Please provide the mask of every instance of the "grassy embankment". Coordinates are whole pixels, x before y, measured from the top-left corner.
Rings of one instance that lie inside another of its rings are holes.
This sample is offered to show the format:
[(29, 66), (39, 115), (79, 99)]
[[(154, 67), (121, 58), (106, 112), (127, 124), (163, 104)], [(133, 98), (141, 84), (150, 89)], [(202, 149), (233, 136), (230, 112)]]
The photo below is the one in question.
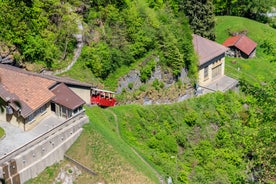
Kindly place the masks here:
[[(251, 59), (231, 58), (227, 57), (226, 62), (225, 71), (228, 76), (238, 79), (244, 79), (252, 84), (258, 84), (269, 81), (273, 80), (276, 76), (276, 62), (270, 62), (273, 56), (268, 55), (264, 51), (265, 48), (262, 45), (266, 42), (276, 49), (276, 29), (271, 28), (267, 25), (248, 19), (239, 17), (223, 16), (217, 16), (216, 19), (216, 25), (215, 30), (217, 39), (215, 40), (219, 43), (224, 43), (225, 39), (229, 37), (229, 33), (240, 32), (244, 31), (247, 32), (247, 36), (257, 43), (257, 50), (256, 57)], [(238, 68), (240, 69), (238, 72)]]
[[(97, 181), (105, 181), (109, 183), (148, 183), (151, 181), (158, 181), (153, 171), (139, 159), (125, 142), (124, 139), (137, 150), (150, 163), (165, 177), (172, 176), (174, 180), (193, 183), (206, 181), (210, 183), (221, 181), (225, 183), (241, 181), (245, 179), (246, 161), (242, 158), (252, 146), (248, 144), (256, 131), (250, 127), (244, 126), (240, 120), (240, 116), (247, 116), (241, 107), (240, 98), (236, 95), (231, 93), (226, 95), (218, 93), (170, 105), (164, 105), (146, 106), (134, 105), (120, 106), (108, 109), (103, 109), (96, 107), (87, 108), (87, 113), (90, 118), (90, 123), (84, 126), (84, 131), (79, 138), (69, 150), (67, 154), (98, 173), (99, 177), (91, 177), (85, 173), (77, 178), (76, 183), (94, 183)], [(64, 166), (64, 163), (45, 169), (44, 174), (39, 176), (40, 180), (33, 180), (33, 183), (39, 183), (43, 175), (47, 177), (52, 181), (56, 176), (60, 167)], [(245, 130), (241, 132), (234, 132), (239, 129)], [(245, 142), (241, 144), (241, 136)], [(122, 133), (122, 139), (119, 135), (118, 132)], [(220, 164), (214, 165), (215, 162)]]
[[(90, 124), (86, 125), (84, 132), (76, 143), (68, 150), (68, 155), (85, 164), (92, 169), (98, 172), (105, 181), (113, 183), (121, 183), (128, 180), (132, 183), (144, 183), (144, 181), (136, 180), (137, 172), (130, 172), (122, 174), (121, 169), (133, 164), (138, 171), (144, 170), (145, 175), (156, 180), (152, 171), (137, 158), (121, 138), (121, 137), (133, 147), (156, 169), (165, 177), (170, 176), (179, 183), (214, 183), (218, 182), (229, 183), (237, 183), (250, 181), (252, 170), (255, 170), (255, 178), (260, 177), (262, 170), (257, 169), (258, 163), (263, 162), (263, 155), (262, 150), (269, 150), (267, 143), (271, 141), (275, 126), (270, 122), (263, 123), (259, 121), (257, 115), (258, 109), (252, 105), (248, 108), (242, 105), (253, 101), (244, 96), (230, 92), (225, 94), (219, 93), (211, 94), (179, 103), (168, 105), (159, 105), (147, 106), (133, 105), (119, 106), (107, 109), (103, 109), (96, 107), (87, 108), (87, 112), (91, 120)], [(118, 159), (114, 158), (114, 152), (107, 148), (114, 147), (116, 155), (121, 155), (123, 159)], [(77, 182), (86, 182), (84, 175), (78, 178)], [(266, 161), (267, 168), (269, 168), (271, 163)], [(131, 169), (123, 169), (123, 171), (128, 171)], [(119, 131), (122, 136), (117, 136)], [(260, 143), (254, 140), (262, 140)], [(94, 178), (89, 178), (92, 182)]]
[[(90, 122), (84, 126), (84, 131), (78, 139), (68, 151), (67, 154), (74, 159), (78, 161), (94, 171), (99, 175), (93, 176), (83, 171), (83, 172), (75, 181), (75, 183), (95, 183), (99, 182), (116, 183), (159, 183), (154, 172), (138, 158), (131, 149), (130, 146), (123, 141), (118, 134), (114, 114), (108, 109), (102, 109), (98, 107), (93, 107), (91, 108), (87, 108), (87, 113), (90, 119)], [(28, 183), (42, 183), (45, 181), (53, 182), (62, 168), (69, 164), (72, 165), (66, 160), (45, 169), (38, 177), (29, 181)]]

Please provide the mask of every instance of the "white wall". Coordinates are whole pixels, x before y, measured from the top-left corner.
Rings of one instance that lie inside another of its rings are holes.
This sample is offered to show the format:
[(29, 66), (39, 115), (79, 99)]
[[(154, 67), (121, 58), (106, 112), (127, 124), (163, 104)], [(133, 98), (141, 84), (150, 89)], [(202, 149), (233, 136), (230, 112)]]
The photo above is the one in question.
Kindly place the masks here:
[(90, 89), (74, 87), (70, 86), (69, 88), (76, 94), (86, 102), (86, 104), (91, 104), (90, 99)]

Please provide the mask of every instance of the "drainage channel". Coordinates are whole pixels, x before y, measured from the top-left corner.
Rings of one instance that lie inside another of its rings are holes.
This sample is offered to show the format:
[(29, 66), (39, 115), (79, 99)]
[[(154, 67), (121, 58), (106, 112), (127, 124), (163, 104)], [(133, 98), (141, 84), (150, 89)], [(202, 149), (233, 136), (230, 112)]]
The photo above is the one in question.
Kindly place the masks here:
[(78, 167), (84, 170), (90, 174), (96, 176), (97, 176), (97, 173), (93, 171), (87, 167), (75, 160), (67, 155), (64, 155), (65, 158), (70, 161)]

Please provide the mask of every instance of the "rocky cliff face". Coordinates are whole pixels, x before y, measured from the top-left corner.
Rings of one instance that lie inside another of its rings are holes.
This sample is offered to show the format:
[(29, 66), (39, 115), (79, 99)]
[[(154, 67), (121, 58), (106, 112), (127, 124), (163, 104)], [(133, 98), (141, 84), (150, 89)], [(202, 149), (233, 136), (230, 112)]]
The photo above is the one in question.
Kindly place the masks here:
[(172, 74), (172, 73), (165, 69), (161, 69), (163, 68), (157, 64), (151, 76), (147, 82), (143, 83), (140, 78), (140, 73), (139, 69), (132, 70), (127, 74), (119, 79), (118, 83), (118, 87), (116, 93), (124, 96), (120, 103), (137, 103), (145, 105), (154, 104), (167, 104), (182, 101), (193, 96), (194, 92), (192, 87), (191, 87), (189, 79), (187, 75), (187, 72), (185, 68), (183, 68), (181, 73), (177, 80)]
[(20, 53), (18, 51), (15, 46), (11, 45), (13, 46), (7, 46), (7, 44), (0, 42), (0, 63), (5, 64), (13, 64), (17, 63), (15, 61), (18, 56), (18, 61), (19, 59)]

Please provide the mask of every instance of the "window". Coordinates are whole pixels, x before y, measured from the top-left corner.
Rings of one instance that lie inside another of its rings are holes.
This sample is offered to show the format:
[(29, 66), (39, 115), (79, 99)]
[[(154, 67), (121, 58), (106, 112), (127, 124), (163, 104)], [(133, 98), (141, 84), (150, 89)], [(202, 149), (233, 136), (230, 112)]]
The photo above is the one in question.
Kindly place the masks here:
[(32, 123), (32, 121), (33, 121), (35, 116), (33, 115), (35, 114), (32, 114), (26, 118), (27, 122), (26, 120), (27, 123)]
[(204, 68), (204, 80), (207, 80), (209, 78), (208, 75), (209, 77), (208, 72), (208, 66)]
[(27, 120), (26, 118), (27, 122), (30, 122), (34, 120), (37, 115), (38, 117), (38, 115), (46, 113), (47, 107), (48, 106), (46, 103), (45, 105), (38, 109), (32, 114), (28, 117), (27, 116)]

